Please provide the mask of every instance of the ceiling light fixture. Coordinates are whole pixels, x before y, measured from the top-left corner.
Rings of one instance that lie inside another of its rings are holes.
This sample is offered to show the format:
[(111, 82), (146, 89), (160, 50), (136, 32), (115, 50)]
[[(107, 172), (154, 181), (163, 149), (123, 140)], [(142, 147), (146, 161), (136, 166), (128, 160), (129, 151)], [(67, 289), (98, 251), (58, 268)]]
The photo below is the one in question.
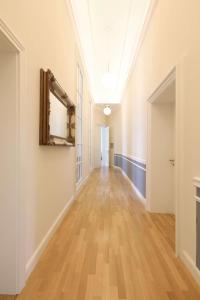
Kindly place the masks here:
[(113, 74), (108, 71), (109, 72), (107, 72), (103, 75), (102, 80), (103, 85), (106, 89), (110, 89), (114, 88), (115, 82), (115, 78)]
[(108, 105), (106, 105), (103, 111), (106, 116), (109, 116), (110, 115), (112, 111), (110, 106)]

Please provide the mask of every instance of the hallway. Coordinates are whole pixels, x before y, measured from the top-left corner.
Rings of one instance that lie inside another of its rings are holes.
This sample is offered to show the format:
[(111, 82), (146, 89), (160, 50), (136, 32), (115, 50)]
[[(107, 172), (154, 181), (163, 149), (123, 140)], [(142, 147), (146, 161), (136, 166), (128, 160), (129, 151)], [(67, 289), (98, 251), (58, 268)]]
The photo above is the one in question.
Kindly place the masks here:
[[(137, 201), (131, 186), (121, 174), (118, 169), (107, 169), (95, 170), (84, 187), (58, 230), (49, 244), (39, 263), (29, 279), (26, 287), (16, 300), (92, 300), (116, 300), (120, 299), (139, 300), (145, 299), (160, 300), (170, 299), (191, 300), (200, 299), (200, 291), (192, 277), (180, 261), (175, 258), (173, 250), (173, 223), (170, 216), (152, 215), (146, 213), (141, 203)], [(164, 232), (166, 222), (171, 222), (172, 230)]]

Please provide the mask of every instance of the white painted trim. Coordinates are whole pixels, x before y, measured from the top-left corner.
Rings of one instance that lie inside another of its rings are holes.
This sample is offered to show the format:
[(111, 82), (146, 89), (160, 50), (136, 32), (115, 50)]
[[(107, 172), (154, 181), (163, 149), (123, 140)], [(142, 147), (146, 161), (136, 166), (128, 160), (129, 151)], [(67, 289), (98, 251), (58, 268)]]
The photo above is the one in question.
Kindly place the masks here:
[(26, 279), (28, 279), (28, 278), (38, 262), (50, 239), (51, 239), (53, 235), (61, 223), (67, 213), (72, 205), (76, 197), (72, 196), (58, 216), (55, 221), (50, 228), (47, 233), (44, 237), (34, 253), (27, 263), (26, 266)]
[(153, 16), (155, 10), (158, 3), (158, 0), (151, 0), (151, 2), (148, 8), (146, 13), (146, 17), (144, 18), (144, 22), (142, 26), (142, 31), (140, 36), (140, 40), (138, 44), (135, 56), (133, 60), (132, 66), (131, 69), (131, 73), (133, 72), (133, 68), (135, 67), (137, 60), (138, 57), (141, 49), (149, 27), (149, 25)]
[(133, 58), (132, 56), (132, 61), (130, 64), (131, 66), (129, 72), (127, 76), (127, 79), (122, 92), (121, 98), (123, 98), (123, 96), (126, 90), (127, 85), (130, 79), (136, 65), (139, 55), (145, 39), (149, 25), (151, 21), (155, 10), (158, 3), (158, 0), (151, 0), (151, 2), (148, 8), (146, 13), (146, 17), (144, 18), (144, 22), (142, 26), (142, 29), (139, 41), (135, 52)]
[(198, 202), (200, 203), (200, 198), (196, 196), (193, 198)]
[(126, 156), (138, 162), (146, 165), (146, 160), (132, 155), (128, 155)]
[(79, 190), (84, 180), (82, 177), (79, 182), (76, 183), (76, 192)]
[(194, 177), (193, 180), (193, 184), (195, 187), (199, 187), (200, 189), (200, 178), (196, 177)]
[(151, 115), (151, 102), (147, 103), (147, 139), (147, 162), (146, 179), (146, 194), (147, 202), (146, 207), (147, 211), (151, 212), (151, 203), (150, 199), (151, 191), (151, 183), (150, 168), (149, 168), (151, 161), (151, 142), (150, 144), (151, 136), (151, 132), (152, 128), (151, 124), (152, 120)]
[(81, 183), (78, 190), (77, 189), (75, 195), (71, 197), (71, 199), (67, 202), (65, 206), (58, 216), (55, 221), (50, 228), (35, 251), (32, 256), (29, 260), (26, 265), (26, 278), (27, 280), (33, 270), (37, 264), (43, 252), (48, 244), (49, 240), (52, 238), (53, 234), (54, 234), (64, 218), (69, 211), (69, 210), (73, 203), (76, 199), (80, 193), (82, 189), (87, 182), (90, 176), (90, 173)]
[(136, 161), (139, 163), (145, 164), (146, 166), (146, 160), (135, 156), (133, 155), (118, 153), (113, 155), (117, 155), (126, 156), (126, 157)]
[(77, 184), (76, 185), (76, 195), (79, 194), (82, 189), (87, 182), (91, 173), (83, 179)]
[(194, 200), (200, 203), (200, 197), (197, 196), (197, 188), (200, 188), (200, 178), (196, 177), (193, 178), (194, 193)]
[(133, 190), (136, 194), (138, 198), (138, 200), (141, 200), (139, 201), (143, 203), (142, 204), (146, 207), (146, 200), (137, 188), (130, 179), (127, 175), (120, 167), (116, 166), (113, 167), (115, 168), (121, 171), (121, 172), (124, 177), (129, 183), (131, 186)]
[(16, 63), (17, 71), (16, 75), (17, 83), (16, 81), (17, 91), (16, 101), (17, 111), (17, 120), (18, 124), (17, 133), (17, 150), (16, 154), (17, 158), (17, 211), (17, 220), (16, 229), (17, 233), (16, 250), (16, 260), (17, 264), (16, 275), (16, 288), (15, 295), (21, 292), (25, 285), (25, 200), (23, 197), (23, 191), (24, 185), (22, 176), (23, 170), (22, 162), (23, 160), (23, 156), (21, 147), (22, 141), (22, 130), (23, 126), (21, 118), (21, 111), (22, 103), (27, 99), (26, 95), (27, 91), (26, 78), (26, 61), (25, 48), (22, 43), (15, 34), (13, 30), (10, 29), (4, 21), (0, 17), (0, 31), (9, 41), (13, 45), (16, 50)]
[(176, 68), (173, 68), (168, 75), (161, 83), (157, 88), (151, 95), (148, 99), (147, 101), (151, 103), (154, 103), (167, 88), (176, 80)]
[(82, 65), (83, 63), (84, 70), (84, 74), (86, 78), (87, 84), (89, 88), (89, 89), (90, 98), (94, 104), (94, 100), (93, 93), (91, 92), (90, 91), (93, 91), (92, 89), (92, 85), (91, 84), (86, 62), (83, 49), (81, 44), (81, 40), (79, 35), (78, 26), (75, 18), (73, 12), (71, 0), (66, 0), (66, 4), (67, 10), (71, 20), (73, 29), (74, 31), (76, 42), (81, 60)]
[(180, 153), (181, 155), (179, 130), (180, 128), (180, 100), (178, 93), (178, 84), (179, 84), (178, 80), (179, 64), (177, 63), (171, 70), (162, 82), (150, 96), (146, 101), (148, 106), (147, 111), (147, 183), (146, 181), (147, 187), (147, 210), (151, 212), (151, 180), (150, 182), (151, 174), (151, 117), (151, 107), (157, 97), (159, 97), (166, 88), (175, 81), (176, 85), (176, 98), (175, 102), (176, 108), (176, 112), (175, 135), (175, 162), (176, 160), (175, 169), (175, 204), (176, 226), (176, 256), (178, 256), (180, 251), (180, 243), (179, 239), (180, 227), (180, 207), (179, 209), (180, 193), (179, 183), (180, 175)]
[(195, 263), (188, 253), (186, 251), (182, 251), (180, 257), (183, 262), (189, 270), (199, 285), (200, 283), (200, 271), (197, 267)]
[(141, 166), (135, 163), (129, 159), (127, 157), (116, 154), (114, 155), (124, 159), (128, 161), (135, 166), (142, 170), (146, 172), (146, 168), (144, 168)]
[(183, 165), (180, 163), (185, 159), (183, 151), (182, 123), (183, 112), (182, 95), (182, 76), (183, 72), (182, 67), (184, 65), (185, 59), (187, 56), (187, 52), (184, 52), (180, 57), (175, 66), (176, 72), (176, 103), (175, 101), (176, 109), (176, 131), (175, 135), (176, 143), (175, 156), (176, 162), (175, 171), (176, 185), (175, 189), (176, 207), (176, 256), (180, 256), (182, 246), (181, 245), (181, 225), (182, 227), (181, 220), (181, 208), (180, 210), (182, 199), (182, 175), (184, 171)]
[(13, 32), (0, 17), (0, 32), (2, 32), (7, 38), (14, 46), (18, 52), (21, 52), (25, 50), (24, 46), (23, 45)]

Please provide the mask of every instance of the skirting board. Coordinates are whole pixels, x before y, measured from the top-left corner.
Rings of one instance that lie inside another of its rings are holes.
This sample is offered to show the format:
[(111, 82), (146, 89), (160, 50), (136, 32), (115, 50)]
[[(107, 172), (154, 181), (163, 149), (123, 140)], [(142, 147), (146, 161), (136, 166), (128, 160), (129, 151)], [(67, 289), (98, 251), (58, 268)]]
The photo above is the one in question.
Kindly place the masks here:
[(80, 193), (82, 189), (85, 185), (86, 184), (91, 173), (77, 185), (76, 186), (76, 197), (77, 197), (79, 193)]
[(49, 241), (61, 223), (69, 209), (73, 203), (75, 199), (75, 198), (73, 195), (70, 200), (67, 203), (64, 208), (59, 215), (53, 224), (50, 228), (38, 247), (26, 265), (25, 271), (26, 273), (26, 281), (35, 267), (38, 261), (46, 247)]
[(200, 283), (200, 271), (196, 266), (196, 265), (192, 258), (190, 257), (186, 251), (182, 251), (180, 257), (183, 262), (192, 274), (194, 278), (197, 282), (199, 285)]
[(146, 207), (146, 200), (140, 192), (133, 183), (127, 175), (120, 167), (114, 166), (113, 167), (121, 171), (122, 174), (128, 182), (129, 182), (137, 196), (138, 196), (138, 199), (142, 202), (145, 207)]
[(42, 254), (46, 247), (49, 241), (59, 226), (75, 200), (76, 199), (89, 178), (90, 174), (80, 183), (79, 188), (76, 192), (75, 196), (72, 196), (70, 200), (67, 203), (64, 208), (59, 215), (53, 224), (50, 228), (38, 247), (26, 265), (25, 269), (26, 277), (26, 281), (30, 275), (35, 267)]

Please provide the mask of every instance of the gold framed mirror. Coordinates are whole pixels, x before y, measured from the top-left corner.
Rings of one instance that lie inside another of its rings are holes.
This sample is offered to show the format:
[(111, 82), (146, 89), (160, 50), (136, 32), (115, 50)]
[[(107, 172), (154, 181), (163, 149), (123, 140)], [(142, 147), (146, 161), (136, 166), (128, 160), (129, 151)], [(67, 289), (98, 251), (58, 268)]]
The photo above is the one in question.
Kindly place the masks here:
[(45, 72), (42, 68), (40, 71), (40, 132), (39, 143), (40, 145), (57, 146), (75, 146), (75, 105), (72, 103), (67, 94), (55, 78), (53, 74), (49, 69)]

